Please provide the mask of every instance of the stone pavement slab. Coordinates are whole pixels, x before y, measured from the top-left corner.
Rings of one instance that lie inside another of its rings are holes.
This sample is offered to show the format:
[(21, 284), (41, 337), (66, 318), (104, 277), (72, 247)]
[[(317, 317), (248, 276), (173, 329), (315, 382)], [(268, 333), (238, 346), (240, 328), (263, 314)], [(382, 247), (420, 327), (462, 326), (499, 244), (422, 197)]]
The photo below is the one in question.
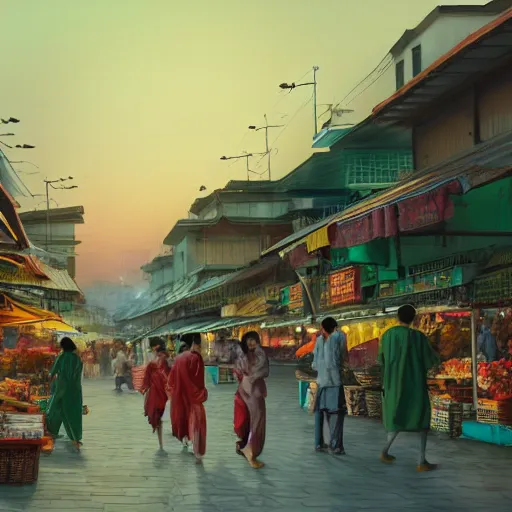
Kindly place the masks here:
[(392, 466), (381, 465), (377, 457), (386, 437), (379, 422), (360, 418), (347, 418), (345, 441), (348, 456), (336, 458), (313, 451), (313, 418), (298, 408), (297, 389), (293, 367), (272, 367), (269, 383), (267, 440), (263, 457), (266, 467), (259, 471), (252, 470), (235, 452), (232, 422), (234, 385), (211, 387), (207, 410), (208, 426), (207, 453), (203, 466), (197, 466), (191, 454), (185, 453), (172, 437), (166, 415), (165, 440), (167, 455), (157, 454), (157, 440), (143, 415), (141, 395), (124, 393), (119, 395), (112, 392), (113, 383), (105, 380), (85, 381), (84, 400), (91, 409), (90, 415), (84, 418), (84, 447), (82, 453), (76, 455), (65, 440), (59, 440), (53, 455), (42, 457), (39, 482), (35, 486), (17, 487), (0, 486), (0, 511), (19, 512), (55, 510), (117, 512), (169, 512), (304, 511), (326, 512), (345, 511), (478, 511), (510, 511), (512, 506), (512, 449), (459, 440), (452, 440), (430, 436), (428, 450), (429, 459), (441, 465), (438, 472), (417, 475), (415, 468), (419, 440), (412, 434), (399, 437), (394, 448), (398, 461)]

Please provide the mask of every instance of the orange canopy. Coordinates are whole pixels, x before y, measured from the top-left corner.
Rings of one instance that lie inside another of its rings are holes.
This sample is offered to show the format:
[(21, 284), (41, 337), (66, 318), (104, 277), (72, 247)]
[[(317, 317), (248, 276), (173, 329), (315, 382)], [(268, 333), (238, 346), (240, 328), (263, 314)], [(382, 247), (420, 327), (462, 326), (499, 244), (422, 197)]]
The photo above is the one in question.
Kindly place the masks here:
[(52, 312), (23, 304), (15, 301), (6, 295), (2, 295), (3, 303), (0, 308), (0, 327), (6, 327), (49, 320), (54, 320), (61, 321), (61, 317)]

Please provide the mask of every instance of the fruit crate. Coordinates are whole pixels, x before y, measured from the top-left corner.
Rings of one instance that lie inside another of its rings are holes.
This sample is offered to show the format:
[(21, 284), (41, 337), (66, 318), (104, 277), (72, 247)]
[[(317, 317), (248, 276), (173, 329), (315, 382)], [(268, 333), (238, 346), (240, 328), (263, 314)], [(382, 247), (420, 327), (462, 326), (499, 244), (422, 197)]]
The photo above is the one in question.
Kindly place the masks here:
[(367, 410), (368, 416), (369, 418), (380, 419), (382, 418), (382, 394), (381, 390), (375, 390), (365, 389), (365, 399)]
[(351, 416), (367, 416), (367, 409), (365, 395), (365, 389), (361, 386), (345, 386), (344, 389), (348, 415)]
[(457, 438), (461, 436), (462, 432), (463, 408), (463, 404), (437, 396), (431, 396), (431, 404), (432, 408), (431, 413), (431, 429), (435, 431), (448, 434), (452, 438)]

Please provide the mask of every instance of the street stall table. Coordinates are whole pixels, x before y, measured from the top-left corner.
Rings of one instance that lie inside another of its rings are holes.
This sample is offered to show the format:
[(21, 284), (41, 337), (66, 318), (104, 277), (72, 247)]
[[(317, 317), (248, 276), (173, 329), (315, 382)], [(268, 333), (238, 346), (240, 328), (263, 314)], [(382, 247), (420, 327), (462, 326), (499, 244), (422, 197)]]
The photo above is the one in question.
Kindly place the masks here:
[(45, 424), (44, 415), (36, 405), (26, 402), (20, 402), (8, 397), (0, 395), (0, 484), (9, 484), (14, 485), (31, 484), (37, 481), (39, 469), (39, 459), (42, 448), (48, 445), (49, 440), (45, 435)]

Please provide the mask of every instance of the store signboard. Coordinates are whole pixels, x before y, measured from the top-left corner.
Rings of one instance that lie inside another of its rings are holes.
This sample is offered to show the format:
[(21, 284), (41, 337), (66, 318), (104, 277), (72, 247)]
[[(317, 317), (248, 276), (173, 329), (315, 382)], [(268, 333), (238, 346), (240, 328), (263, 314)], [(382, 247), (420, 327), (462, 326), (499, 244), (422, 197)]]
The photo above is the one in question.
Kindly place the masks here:
[(351, 267), (329, 274), (329, 280), (330, 304), (331, 306), (355, 303), (361, 300), (360, 277), (360, 269), (357, 267)]
[(232, 317), (236, 316), (237, 312), (238, 309), (237, 304), (230, 304), (223, 306), (221, 309), (221, 317), (223, 318), (228, 317)]
[(303, 307), (303, 297), (302, 284), (298, 283), (289, 287), (289, 305), (288, 303), (289, 310), (293, 310), (298, 309)]
[(495, 304), (501, 302), (512, 300), (512, 268), (506, 268), (480, 277), (475, 280), (474, 289), (474, 302), (477, 304)]
[(280, 301), (281, 305), (285, 306), (289, 305), (290, 299), (290, 287), (285, 287), (281, 289), (280, 294)]
[(455, 287), (465, 284), (473, 280), (475, 273), (475, 268), (471, 265), (457, 266), (451, 269), (435, 272), (430, 272), (417, 275), (393, 282), (380, 283), (379, 288), (379, 296), (384, 297), (397, 296), (418, 293)]
[(276, 304), (280, 302), (281, 294), (281, 288), (279, 285), (276, 284), (272, 285), (266, 286), (265, 293), (266, 302), (272, 304)]

